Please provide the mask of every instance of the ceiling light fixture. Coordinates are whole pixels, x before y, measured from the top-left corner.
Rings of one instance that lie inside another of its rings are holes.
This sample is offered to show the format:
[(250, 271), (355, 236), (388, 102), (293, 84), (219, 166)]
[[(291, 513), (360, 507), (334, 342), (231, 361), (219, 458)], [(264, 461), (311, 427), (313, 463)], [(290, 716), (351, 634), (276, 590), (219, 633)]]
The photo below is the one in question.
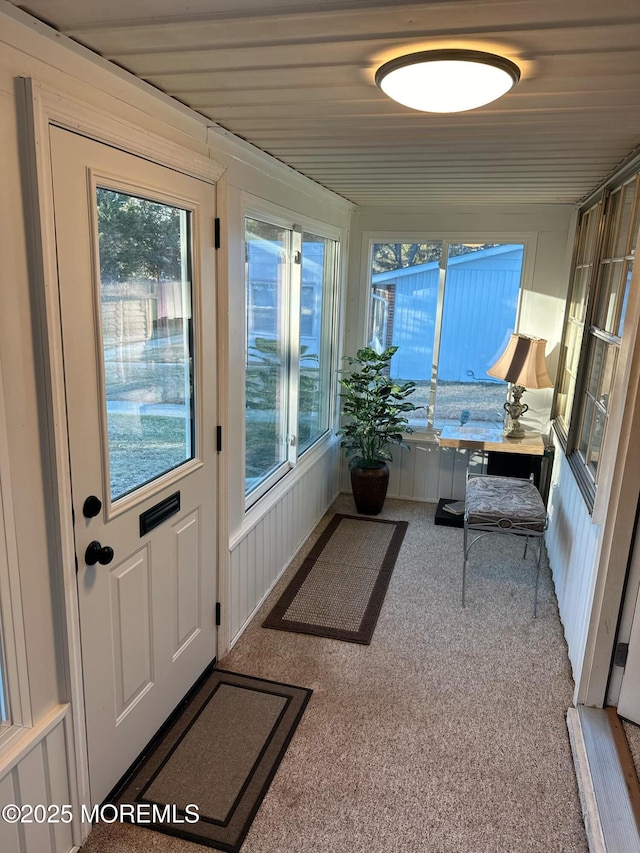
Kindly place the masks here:
[(384, 64), (376, 72), (375, 81), (379, 88), (391, 98), (404, 105), (420, 111), (439, 113), (459, 112), (474, 109), (497, 99), (510, 90), (520, 80), (520, 69), (512, 61), (500, 56), (480, 51), (457, 49), (443, 49), (419, 52), (395, 58)]

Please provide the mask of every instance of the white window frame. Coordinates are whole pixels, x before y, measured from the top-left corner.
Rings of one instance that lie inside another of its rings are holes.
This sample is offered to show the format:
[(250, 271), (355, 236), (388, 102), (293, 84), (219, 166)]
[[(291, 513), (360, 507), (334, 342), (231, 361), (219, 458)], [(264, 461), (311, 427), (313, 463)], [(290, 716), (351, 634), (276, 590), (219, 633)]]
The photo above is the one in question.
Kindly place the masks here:
[[(626, 264), (629, 258), (633, 263), (638, 235), (631, 230), (640, 202), (640, 162), (635, 158), (626, 169), (616, 175), (584, 204), (581, 214), (602, 203), (598, 221), (598, 232), (595, 238), (593, 266), (585, 297), (585, 313), (575, 380), (569, 407), (569, 418), (555, 429), (588, 510), (595, 523), (602, 523), (605, 517), (611, 488), (616, 454), (612, 449), (616, 447), (623, 427), (629, 364), (629, 340), (635, 340), (638, 319), (628, 307), (622, 338), (601, 328), (596, 318), (601, 292), (603, 288), (604, 268), (614, 260)], [(609, 402), (604, 415), (604, 425), (596, 471), (591, 470), (590, 460), (585, 456), (580, 446), (585, 408), (589, 397), (588, 384), (592, 377), (591, 358), (597, 340), (602, 340), (609, 348), (619, 350), (611, 381)], [(611, 229), (616, 230), (621, 209), (610, 210), (610, 198), (632, 182), (637, 182), (626, 241), (625, 255), (614, 257), (608, 253)], [(571, 269), (572, 287), (568, 295), (562, 341), (564, 345), (570, 318), (570, 304), (573, 297), (577, 251), (576, 247)], [(577, 229), (576, 240), (581, 236)], [(564, 360), (559, 369), (564, 370)], [(622, 295), (626, 289), (622, 283)]]
[[(245, 513), (249, 510), (280, 481), (296, 468), (299, 464), (322, 440), (331, 435), (336, 413), (334, 398), (336, 394), (335, 370), (338, 358), (338, 310), (339, 306), (342, 230), (245, 193), (241, 205), (242, 241), (242, 256), (246, 259), (246, 219), (255, 219), (290, 231), (292, 235), (291, 256), (287, 261), (290, 270), (286, 309), (289, 317), (289, 370), (287, 424), (287, 457), (276, 469), (245, 496)], [(329, 391), (331, 402), (327, 428), (298, 456), (297, 438), (298, 428), (298, 383), (299, 371), (301, 272), (302, 233), (308, 233), (336, 242), (333, 263), (334, 271), (330, 304), (331, 342), (331, 387)], [(242, 431), (242, 469), (244, 479), (246, 468), (246, 398), (243, 382), (242, 397), (243, 426)], [(248, 344), (247, 326), (245, 322), (243, 353), (246, 358)], [(246, 296), (247, 288), (243, 280), (243, 300), (245, 317), (247, 312)], [(300, 254), (300, 263), (295, 260), (296, 252)]]
[[(363, 232), (361, 259), (361, 283), (359, 309), (359, 322), (361, 346), (367, 346), (369, 324), (371, 269), (373, 245), (383, 243), (425, 243), (441, 241), (443, 245), (443, 258), (449, 244), (482, 243), (509, 243), (520, 244), (524, 246), (520, 286), (515, 319), (515, 331), (519, 331), (525, 291), (533, 291), (534, 270), (538, 233), (526, 232), (445, 231), (433, 231), (426, 229), (422, 231), (387, 231)], [(440, 430), (429, 421), (426, 427), (413, 427), (413, 438), (437, 440)], [(434, 351), (439, 342), (439, 329), (435, 330)], [(433, 415), (432, 408), (430, 403), (429, 420)]]
[(8, 708), (8, 722), (0, 728), (0, 754), (9, 747), (12, 740), (33, 723), (30, 697), (21, 587), (18, 564), (17, 540), (13, 515), (10, 464), (5, 412), (2, 374), (0, 369), (0, 509), (2, 524), (0, 531), (0, 616), (1, 620), (0, 651), (3, 655), (5, 687), (5, 698)]

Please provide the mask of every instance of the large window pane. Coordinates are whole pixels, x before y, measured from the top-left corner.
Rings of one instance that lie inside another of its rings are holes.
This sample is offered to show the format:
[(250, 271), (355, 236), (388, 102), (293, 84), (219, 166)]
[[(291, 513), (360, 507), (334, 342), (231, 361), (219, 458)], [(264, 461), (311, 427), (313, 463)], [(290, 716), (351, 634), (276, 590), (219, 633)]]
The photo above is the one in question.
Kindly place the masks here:
[(391, 344), (399, 348), (391, 363), (391, 376), (402, 381), (414, 381), (417, 386), (411, 400), (421, 408), (409, 414), (410, 424), (414, 427), (426, 429), (431, 401), (431, 385), (440, 281), (441, 240), (422, 243), (382, 243), (373, 245), (372, 264), (370, 318), (370, 345), (380, 351)]
[(626, 266), (624, 261), (612, 261), (602, 265), (600, 291), (598, 301), (598, 308), (595, 325), (614, 334), (618, 325), (617, 310), (621, 300), (620, 296)]
[(587, 461), (592, 475), (594, 479), (596, 478), (600, 456), (607, 420), (605, 413), (596, 408), (592, 436)]
[(598, 395), (598, 390), (600, 386), (601, 375), (607, 348), (605, 342), (600, 339), (596, 339), (593, 344), (592, 349), (591, 361), (587, 386), (587, 393), (595, 399)]
[(246, 348), (245, 481), (246, 507), (251, 506), (297, 463), (300, 456), (330, 430), (332, 374), (335, 367), (333, 352), (333, 325), (338, 249), (337, 241), (287, 225), (277, 225), (265, 218), (247, 217), (245, 223), (246, 267)]
[(506, 244), (487, 246), (449, 244), (435, 403), (434, 427), (466, 424), (470, 426), (501, 427), (504, 419), (504, 404), (507, 394), (507, 383), (487, 376), (487, 371), (501, 355), (515, 326), (524, 247), (520, 244)]
[(636, 178), (634, 178), (619, 191), (622, 196), (620, 203), (620, 208), (616, 228), (615, 243), (613, 247), (613, 257), (622, 258), (627, 254), (630, 235), (631, 220), (633, 209), (636, 184)]
[(585, 315), (589, 281), (591, 274), (591, 267), (586, 266), (576, 270), (574, 280), (574, 285), (572, 293), (571, 308), (570, 316), (576, 321), (583, 322)]
[(618, 325), (617, 336), (622, 337), (624, 329), (624, 324), (630, 290), (631, 281), (633, 269), (633, 262), (628, 260), (626, 268), (624, 291), (620, 313), (620, 317)]
[[(604, 189), (598, 201), (580, 214), (577, 249), (572, 274), (572, 292), (563, 337), (563, 357), (557, 397), (555, 415), (563, 430), (567, 456), (577, 475), (577, 480), (588, 505), (593, 507), (596, 494), (598, 468), (612, 404), (611, 395), (615, 385), (615, 378), (628, 301), (632, 264), (640, 218), (640, 175), (636, 172), (631, 178), (613, 183)], [(582, 277), (588, 267), (591, 273), (583, 282)], [(581, 328), (581, 334), (575, 334), (575, 326)]]
[(103, 361), (105, 382), (111, 501), (115, 500), (175, 468), (194, 456), (194, 441), (192, 352), (190, 213), (180, 208), (105, 188), (98, 188), (96, 201), (99, 236), (100, 292)]
[(418, 244), (376, 244), (373, 248), (369, 326), (369, 344), (379, 350), (391, 345), (399, 347), (391, 363), (391, 377), (402, 381), (413, 380), (417, 387), (412, 399), (421, 408), (410, 416), (413, 428), (467, 424), (471, 426), (502, 426), (508, 384), (488, 377), (487, 371), (501, 354), (515, 326), (523, 258), (522, 244), (448, 243), (446, 260), (442, 259), (442, 242), (435, 241)]
[(287, 460), (288, 329), (286, 318), (288, 283), (289, 232), (281, 227), (247, 217), (246, 224), (246, 268), (247, 340), (246, 363), (245, 485), (247, 494)]
[(300, 299), (298, 409), (298, 456), (328, 430), (331, 377), (332, 313), (333, 288), (335, 272), (335, 241), (303, 232), (302, 241), (301, 294)]
[(580, 439), (578, 448), (585, 460), (588, 459), (588, 451), (590, 443), (591, 432), (595, 415), (595, 406), (591, 398), (587, 398), (583, 410), (583, 418), (580, 433)]
[(596, 204), (582, 212), (578, 224), (577, 246), (572, 275), (572, 284), (562, 344), (561, 368), (558, 376), (555, 415), (558, 425), (567, 433), (573, 408), (578, 366), (582, 343), (588, 302), (595, 275), (594, 270), (602, 220), (603, 203), (599, 200)]
[(607, 418), (610, 405), (610, 396), (619, 351), (617, 344), (608, 343), (595, 335), (589, 335), (590, 359), (586, 376), (585, 399), (578, 448), (591, 477), (595, 482), (600, 456), (601, 448), (607, 423)]

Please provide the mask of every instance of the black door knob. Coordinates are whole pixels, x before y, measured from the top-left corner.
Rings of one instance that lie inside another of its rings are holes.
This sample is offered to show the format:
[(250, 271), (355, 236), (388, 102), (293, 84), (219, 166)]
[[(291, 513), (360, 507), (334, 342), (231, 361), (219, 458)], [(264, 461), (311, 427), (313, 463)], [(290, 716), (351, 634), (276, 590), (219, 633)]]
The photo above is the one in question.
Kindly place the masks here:
[(92, 566), (99, 562), (102, 565), (107, 565), (113, 560), (114, 554), (113, 548), (109, 546), (101, 546), (100, 542), (96, 541), (92, 541), (88, 546), (85, 553), (85, 563)]
[(84, 502), (82, 511), (85, 518), (92, 518), (96, 516), (100, 513), (102, 506), (101, 500), (96, 495), (89, 495)]

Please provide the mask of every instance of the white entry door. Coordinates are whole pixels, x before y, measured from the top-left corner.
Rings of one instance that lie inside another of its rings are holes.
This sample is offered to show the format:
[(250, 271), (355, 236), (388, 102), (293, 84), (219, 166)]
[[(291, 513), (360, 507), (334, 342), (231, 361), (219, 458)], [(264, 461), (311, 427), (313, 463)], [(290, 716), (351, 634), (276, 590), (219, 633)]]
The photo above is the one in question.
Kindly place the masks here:
[(102, 800), (216, 655), (216, 406), (215, 292), (213, 230), (215, 186), (64, 130), (51, 128), (54, 202), (77, 562), (77, 571), (91, 796), (94, 804)]

